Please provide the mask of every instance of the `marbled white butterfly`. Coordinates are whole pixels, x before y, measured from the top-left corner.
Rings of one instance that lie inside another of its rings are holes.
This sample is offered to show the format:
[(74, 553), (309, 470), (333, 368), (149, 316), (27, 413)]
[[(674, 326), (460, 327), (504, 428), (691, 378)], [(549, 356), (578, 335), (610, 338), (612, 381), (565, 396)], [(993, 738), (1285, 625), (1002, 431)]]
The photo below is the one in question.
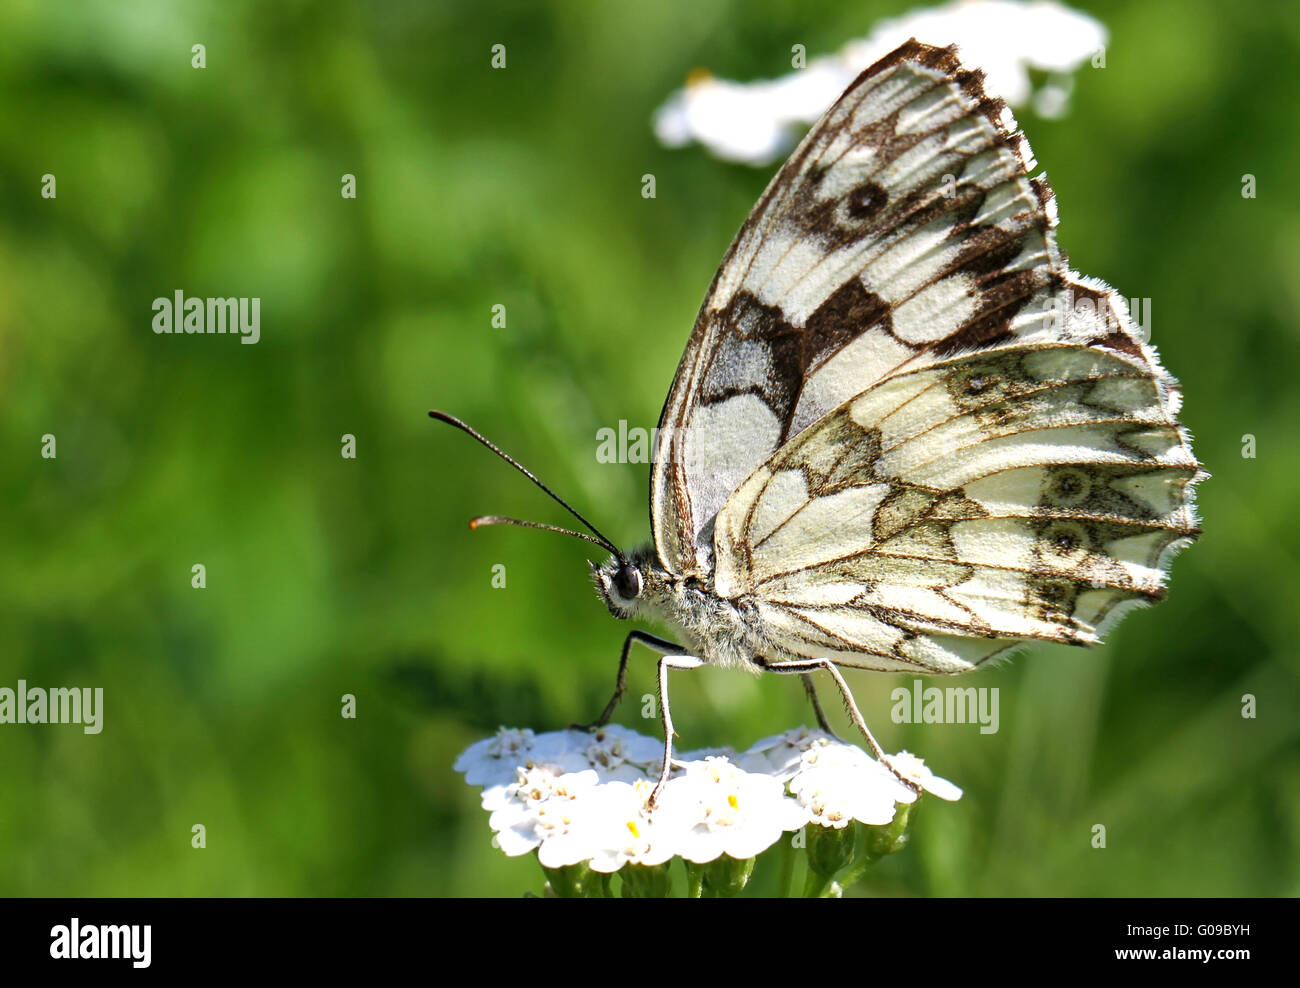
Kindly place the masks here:
[[(652, 473), (652, 546), (624, 554), (532, 475), (594, 534), (568, 532), (605, 547), (612, 558), (592, 568), (598, 592), (616, 618), (656, 618), (679, 630), (680, 643), (633, 630), (622, 648), (615, 694), (596, 724), (607, 722), (623, 692), (630, 647), (637, 640), (660, 652), (659, 684), (666, 750), (658, 792), (669, 773), (673, 731), (667, 698), (667, 671), (708, 665), (800, 675), (816, 706), (809, 673), (831, 674), (857, 727), (883, 760), (837, 667), (939, 674), (963, 673), (1024, 643), (1039, 640), (1089, 645), (1125, 610), (1162, 597), (1170, 556), (1198, 534), (1191, 489), (1204, 475), (1176, 418), (1181, 394), (1111, 288), (1071, 271), (1056, 241), (1054, 196), (1005, 104), (984, 94), (981, 72), (964, 70), (955, 52), (910, 41), (866, 70), (816, 124), (769, 185), (727, 252), (701, 309), (662, 413)], [(469, 427), (444, 413), (430, 413), (468, 432), (523, 470)], [(475, 521), (563, 529), (489, 515)]]

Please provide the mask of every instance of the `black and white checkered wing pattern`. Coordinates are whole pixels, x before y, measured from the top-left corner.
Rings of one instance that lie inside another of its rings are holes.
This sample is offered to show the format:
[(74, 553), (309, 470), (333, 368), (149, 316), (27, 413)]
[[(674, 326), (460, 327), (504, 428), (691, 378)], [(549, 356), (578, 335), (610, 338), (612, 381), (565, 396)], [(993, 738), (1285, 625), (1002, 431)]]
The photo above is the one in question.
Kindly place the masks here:
[(961, 351), (985, 349), (1043, 331), (1044, 317), (1069, 276), (1053, 238), (1052, 194), (1044, 179), (1030, 179), (1031, 155), (1006, 105), (983, 94), (980, 73), (962, 70), (954, 51), (909, 42), (862, 74), (804, 140), (769, 186), (733, 243), (703, 304), (663, 412), (652, 480), (652, 519), (656, 545), (665, 568), (678, 576), (703, 575), (711, 569), (713, 519), (730, 494), (783, 444), (850, 398), (896, 372)]
[(729, 498), (716, 519), (716, 593), (751, 609), (774, 655), (831, 659), (840, 665), (885, 670), (961, 673), (1025, 640), (1094, 644), (1106, 624), (1128, 605), (1153, 602), (1163, 596), (1169, 558), (1198, 532), (1189, 493), (1201, 471), (1175, 415), (1164, 373), (1146, 360), (1100, 346), (1039, 342), (962, 355), (894, 376), (839, 407), (784, 446)]

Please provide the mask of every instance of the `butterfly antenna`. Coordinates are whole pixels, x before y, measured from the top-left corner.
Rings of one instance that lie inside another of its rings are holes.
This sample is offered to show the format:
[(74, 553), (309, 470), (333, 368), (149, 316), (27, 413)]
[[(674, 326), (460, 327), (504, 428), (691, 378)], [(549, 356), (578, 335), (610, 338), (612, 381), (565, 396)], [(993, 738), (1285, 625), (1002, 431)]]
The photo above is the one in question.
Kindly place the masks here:
[(547, 524), (494, 515), (474, 517), (470, 522), (470, 529), (492, 525), (499, 525), (503, 524), (549, 531), (572, 536), (593, 543), (611, 551), (616, 555), (622, 555), (606, 541), (583, 532), (571, 530)]
[(534, 522), (527, 522), (499, 516), (482, 516), (471, 520), (471, 529), (481, 525), (506, 524), (552, 531), (575, 536), (596, 544), (617, 556), (623, 555), (600, 531), (579, 512), (553, 491), (528, 469), (466, 423), (447, 413), (437, 410), (430, 410), (429, 416), (452, 426), (466, 433), (515, 468), (580, 521), (594, 534), (595, 538), (582, 533)]

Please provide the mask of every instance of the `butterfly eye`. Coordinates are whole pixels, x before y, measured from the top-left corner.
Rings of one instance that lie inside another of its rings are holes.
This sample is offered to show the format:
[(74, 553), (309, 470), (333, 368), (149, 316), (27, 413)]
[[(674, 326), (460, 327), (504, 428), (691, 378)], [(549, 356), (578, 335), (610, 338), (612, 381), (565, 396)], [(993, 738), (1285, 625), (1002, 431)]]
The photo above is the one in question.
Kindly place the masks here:
[(640, 595), (642, 588), (642, 579), (639, 569), (631, 565), (623, 565), (616, 573), (614, 577), (615, 587), (621, 597), (626, 600), (636, 599)]

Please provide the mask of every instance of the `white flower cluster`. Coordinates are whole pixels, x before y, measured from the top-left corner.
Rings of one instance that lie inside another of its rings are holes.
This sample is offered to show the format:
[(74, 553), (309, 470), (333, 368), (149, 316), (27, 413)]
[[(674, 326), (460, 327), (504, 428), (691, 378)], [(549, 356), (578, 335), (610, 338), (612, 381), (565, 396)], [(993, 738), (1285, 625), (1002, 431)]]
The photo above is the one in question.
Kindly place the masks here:
[[(646, 806), (662, 764), (662, 742), (610, 724), (592, 733), (573, 730), (536, 735), (532, 731), (506, 729), (469, 747), (454, 764), (470, 784), (484, 787), (482, 797), (498, 847), (511, 857), (537, 850), (541, 865), (552, 869), (585, 862), (596, 872), (615, 872), (627, 863), (656, 866), (677, 857), (702, 865), (724, 854), (739, 860), (751, 859), (777, 841), (782, 834), (810, 824), (842, 829), (852, 820), (879, 825), (892, 821), (896, 804), (914, 802), (917, 793), (861, 750), (804, 727), (762, 740), (740, 755), (727, 751), (682, 753), (653, 810)], [(922, 788), (946, 800), (961, 797), (957, 787), (932, 775), (919, 758), (904, 752), (889, 761)]]
[[(860, 72), (910, 38), (941, 47), (956, 43), (965, 66), (985, 70), (985, 90), (1017, 108), (1031, 101), (1041, 116), (1058, 117), (1065, 114), (1072, 85), (1071, 73), (1107, 44), (1106, 28), (1091, 16), (1050, 0), (956, 0), (944, 6), (914, 11), (879, 24), (866, 38), (851, 41), (836, 54), (809, 59), (806, 66), (778, 79), (741, 83), (712, 77), (706, 72), (694, 73), (684, 89), (676, 92), (655, 112), (654, 131), (662, 143), (673, 148), (697, 141), (722, 158), (757, 165), (768, 164), (791, 149), (800, 129), (816, 121)], [(1035, 91), (1029, 73), (1030, 68), (1051, 73), (1047, 81)]]

